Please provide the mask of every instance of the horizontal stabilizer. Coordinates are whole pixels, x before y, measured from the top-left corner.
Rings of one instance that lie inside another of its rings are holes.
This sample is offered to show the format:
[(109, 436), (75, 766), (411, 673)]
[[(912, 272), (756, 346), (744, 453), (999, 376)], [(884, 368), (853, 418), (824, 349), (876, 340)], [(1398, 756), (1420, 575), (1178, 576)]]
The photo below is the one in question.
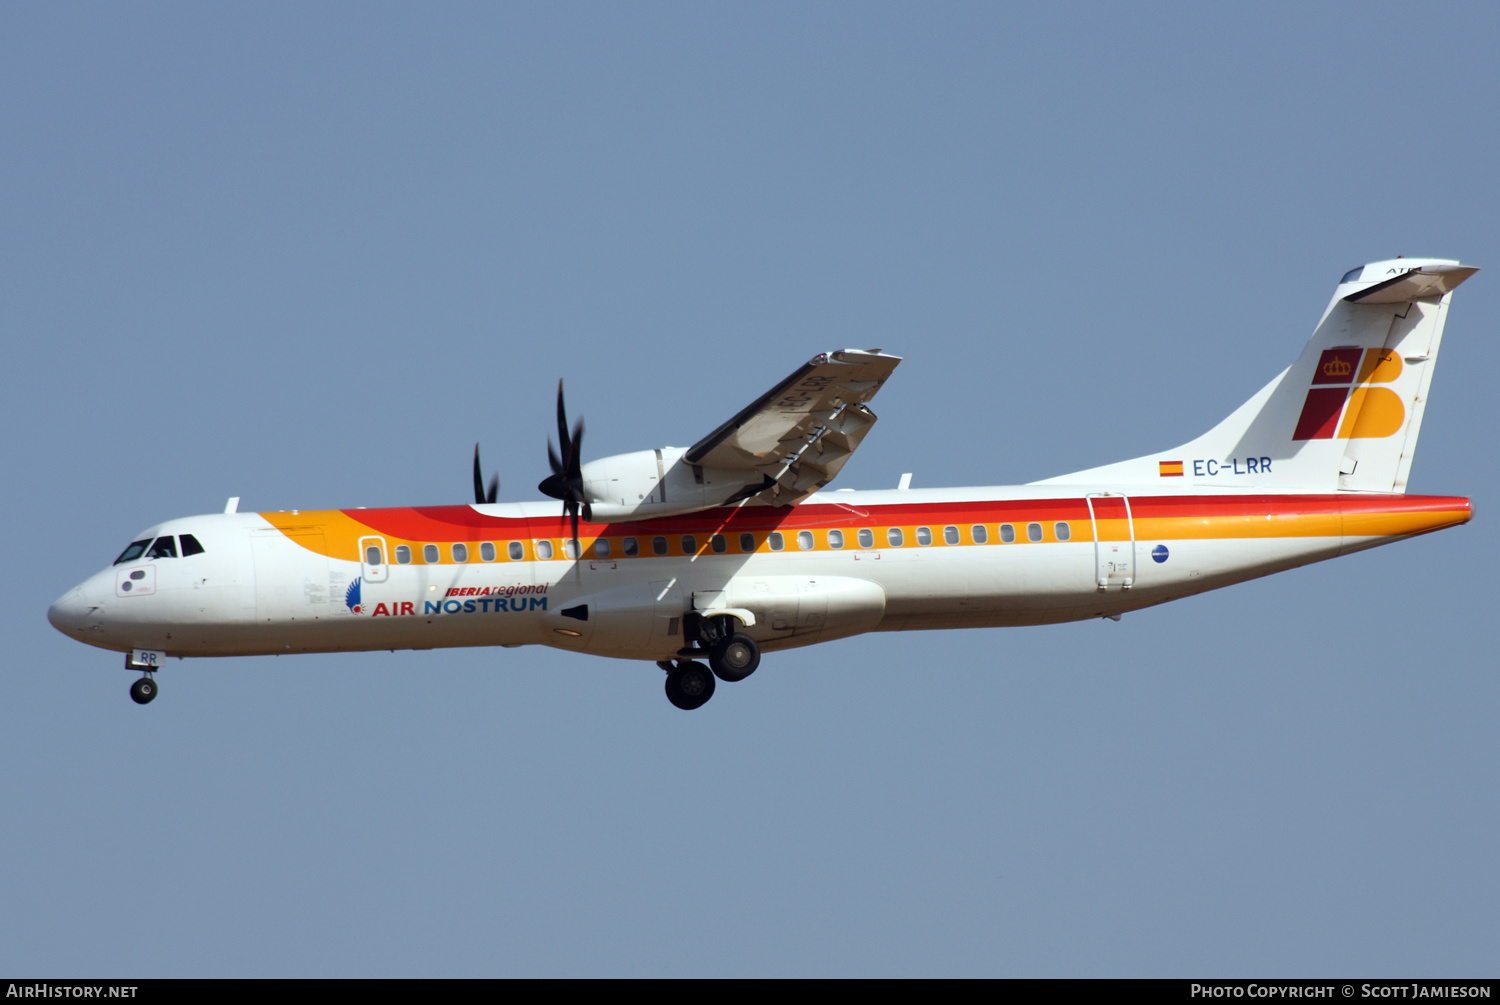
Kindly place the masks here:
[(1442, 297), (1478, 271), (1478, 268), (1446, 263), (1435, 263), (1422, 266), (1343, 297), (1346, 302), (1365, 304), (1390, 304), (1406, 302), (1418, 299)]

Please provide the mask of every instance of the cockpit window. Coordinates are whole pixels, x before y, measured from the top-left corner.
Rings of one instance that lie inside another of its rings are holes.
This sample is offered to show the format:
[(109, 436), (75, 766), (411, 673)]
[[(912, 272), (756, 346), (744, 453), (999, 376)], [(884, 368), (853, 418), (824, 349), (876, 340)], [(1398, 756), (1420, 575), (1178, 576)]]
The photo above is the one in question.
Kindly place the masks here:
[(1360, 266), (1346, 273), (1341, 280), (1341, 284), (1353, 282), (1357, 281), (1363, 271), (1364, 267)]
[(120, 555), (113, 564), (119, 564), (139, 558), (145, 551), (147, 547), (151, 542), (151, 538), (132, 542)]
[(146, 557), (156, 559), (177, 557), (177, 552), (175, 540), (171, 535), (157, 538), (149, 550)]
[(185, 557), (197, 554), (204, 553), (205, 549), (192, 534), (181, 534), (179, 538), (181, 550), (181, 555)]

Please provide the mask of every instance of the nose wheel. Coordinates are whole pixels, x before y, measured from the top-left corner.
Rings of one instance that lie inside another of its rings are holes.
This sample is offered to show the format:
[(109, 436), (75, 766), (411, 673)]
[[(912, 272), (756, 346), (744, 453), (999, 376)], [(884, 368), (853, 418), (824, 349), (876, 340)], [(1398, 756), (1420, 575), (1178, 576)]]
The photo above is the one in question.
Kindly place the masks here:
[(138, 704), (144, 705), (150, 703), (156, 696), (158, 690), (152, 677), (148, 675), (137, 679), (130, 687), (130, 696)]

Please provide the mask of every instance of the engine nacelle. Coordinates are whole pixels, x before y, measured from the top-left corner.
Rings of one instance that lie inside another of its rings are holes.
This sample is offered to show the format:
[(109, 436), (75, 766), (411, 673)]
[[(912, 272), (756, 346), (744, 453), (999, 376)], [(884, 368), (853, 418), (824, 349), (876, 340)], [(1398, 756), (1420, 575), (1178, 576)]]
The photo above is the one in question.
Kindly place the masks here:
[(720, 469), (689, 464), (684, 460), (685, 448), (664, 447), (660, 449), (634, 452), (602, 458), (582, 465), (581, 472), (585, 495), (589, 501), (593, 521), (606, 523), (641, 520), (699, 511), (743, 499), (768, 485), (768, 477), (759, 471)]

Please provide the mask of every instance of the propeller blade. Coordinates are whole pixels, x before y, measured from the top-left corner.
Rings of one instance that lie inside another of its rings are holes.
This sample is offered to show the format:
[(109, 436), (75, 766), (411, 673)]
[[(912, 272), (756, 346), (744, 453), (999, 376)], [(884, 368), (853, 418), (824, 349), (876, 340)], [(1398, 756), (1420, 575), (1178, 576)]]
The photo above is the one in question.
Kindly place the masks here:
[(584, 422), (581, 417), (573, 428), (571, 439), (571, 446), (572, 450), (569, 456), (568, 469), (569, 478), (580, 478), (579, 490), (581, 494), (581, 445), (585, 429)]
[(575, 551), (579, 550), (578, 535), (580, 509), (585, 520), (592, 521), (591, 509), (585, 495), (581, 469), (581, 447), (586, 425), (581, 417), (569, 431), (565, 402), (563, 380), (559, 379), (557, 402), (557, 419), (559, 444), (556, 448), (549, 436), (548, 443), (548, 458), (552, 473), (537, 486), (539, 491), (563, 502), (563, 513), (570, 521)]
[(562, 456), (566, 458), (570, 456), (571, 446), (569, 437), (564, 398), (563, 382), (561, 378), (559, 382), (557, 404), (557, 416), (558, 432)]
[(473, 477), (476, 504), (495, 503), (498, 497), (499, 483), (499, 478), (498, 474), (492, 477), (487, 491), (483, 484), (479, 445), (476, 443), (474, 460)]

